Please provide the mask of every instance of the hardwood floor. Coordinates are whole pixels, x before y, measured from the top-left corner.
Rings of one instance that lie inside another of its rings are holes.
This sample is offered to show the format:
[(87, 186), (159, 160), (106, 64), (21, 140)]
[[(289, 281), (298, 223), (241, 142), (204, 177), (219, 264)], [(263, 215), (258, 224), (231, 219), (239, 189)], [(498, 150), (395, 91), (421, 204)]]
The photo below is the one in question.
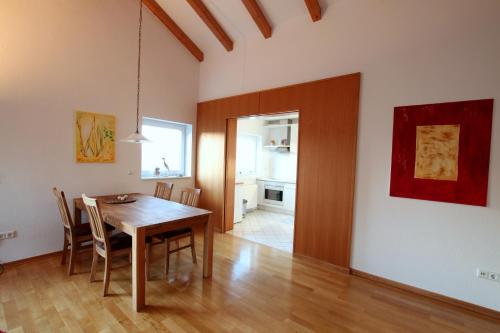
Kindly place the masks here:
[[(68, 277), (59, 257), (46, 258), (10, 267), (0, 277), (0, 330), (11, 332), (125, 332), (129, 331), (146, 332), (338, 332), (500, 332), (500, 323), (453, 307), (393, 289), (384, 287), (358, 277), (350, 276), (308, 259), (293, 258), (291, 254), (229, 235), (217, 234), (215, 238), (214, 269), (212, 280), (202, 280), (202, 264), (192, 265), (189, 250), (171, 257), (171, 268), (168, 280), (163, 279), (162, 247), (156, 247), (152, 265), (152, 280), (147, 283), (147, 309), (141, 313), (133, 313), (131, 305), (131, 269), (126, 258), (115, 262), (107, 297), (101, 297), (102, 282), (89, 283), (90, 259), (75, 265), (75, 275)], [(202, 237), (197, 238), (198, 254), (202, 253)], [(98, 277), (102, 278), (103, 263), (99, 262)]]

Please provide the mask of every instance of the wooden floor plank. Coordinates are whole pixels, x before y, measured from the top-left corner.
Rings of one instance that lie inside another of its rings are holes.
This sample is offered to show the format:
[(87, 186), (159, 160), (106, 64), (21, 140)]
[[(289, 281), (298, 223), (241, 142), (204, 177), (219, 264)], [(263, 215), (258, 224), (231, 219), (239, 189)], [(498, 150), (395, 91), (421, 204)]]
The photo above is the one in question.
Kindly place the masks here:
[[(500, 323), (458, 308), (377, 284), (361, 278), (345, 274), (323, 264), (228, 235), (217, 234), (215, 238), (213, 278), (202, 280), (203, 266), (191, 264), (189, 251), (171, 256), (171, 268), (167, 280), (163, 275), (163, 260), (161, 247), (154, 248), (152, 268), (153, 279), (146, 286), (148, 305), (143, 313), (134, 313), (131, 303), (131, 269), (126, 257), (113, 262), (109, 297), (101, 297), (102, 281), (88, 283), (90, 260), (86, 259), (76, 265), (76, 274), (68, 278), (65, 268), (59, 265), (59, 257), (47, 257), (11, 267), (0, 277), (0, 330), (16, 332), (265, 332), (486, 332), (500, 332)], [(197, 252), (201, 254), (203, 238), (200, 234), (197, 238)], [(98, 265), (98, 278), (102, 278), (103, 262)]]

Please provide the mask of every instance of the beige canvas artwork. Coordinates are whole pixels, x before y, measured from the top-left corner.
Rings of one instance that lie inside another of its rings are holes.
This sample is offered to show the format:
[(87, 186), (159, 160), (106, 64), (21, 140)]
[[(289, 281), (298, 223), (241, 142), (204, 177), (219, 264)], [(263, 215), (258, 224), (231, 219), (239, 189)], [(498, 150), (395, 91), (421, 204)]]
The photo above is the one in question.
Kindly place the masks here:
[(82, 163), (107, 163), (114, 162), (115, 158), (115, 143), (114, 139), (115, 133), (115, 117), (112, 115), (101, 114), (81, 111), (76, 111), (75, 128), (76, 161)]
[(440, 125), (416, 126), (416, 139), (415, 178), (425, 179), (457, 181), (458, 177), (459, 136), (460, 132), (460, 125)]

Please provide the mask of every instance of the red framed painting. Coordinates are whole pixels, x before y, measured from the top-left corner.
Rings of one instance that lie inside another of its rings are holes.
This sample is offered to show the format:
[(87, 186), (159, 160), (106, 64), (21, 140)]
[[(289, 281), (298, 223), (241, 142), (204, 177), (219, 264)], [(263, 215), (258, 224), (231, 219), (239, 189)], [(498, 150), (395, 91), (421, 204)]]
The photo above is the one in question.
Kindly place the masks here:
[(395, 107), (394, 112), (393, 139), (390, 194), (392, 196), (482, 206), (487, 206), (487, 196), (493, 108), (493, 99), (478, 100), (433, 104)]

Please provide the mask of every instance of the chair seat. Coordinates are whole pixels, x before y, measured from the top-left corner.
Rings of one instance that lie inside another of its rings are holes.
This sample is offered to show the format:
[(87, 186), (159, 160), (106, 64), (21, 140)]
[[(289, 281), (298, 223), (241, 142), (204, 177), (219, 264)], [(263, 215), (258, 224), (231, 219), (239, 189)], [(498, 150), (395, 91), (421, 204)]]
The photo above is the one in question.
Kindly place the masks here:
[[(90, 224), (88, 223), (83, 223), (73, 227), (74, 235), (78, 241), (82, 242), (83, 241), (87, 241), (92, 240), (92, 229), (90, 229)], [(108, 233), (116, 229), (113, 226), (106, 224), (106, 230)], [(65, 229), (68, 236), (69, 238), (69, 230)]]
[[(127, 234), (122, 232), (111, 236), (109, 238), (110, 250), (112, 251), (116, 251), (124, 249), (131, 248), (132, 246), (132, 238), (131, 236)], [(96, 242), (97, 246), (104, 250), (104, 244), (101, 242)], [(147, 244), (152, 242), (152, 238), (148, 236), (147, 238), (146, 236), (146, 242)]]
[[(80, 224), (73, 227), (75, 234), (74, 236), (77, 237), (88, 236), (88, 235), (92, 236), (92, 233), (91, 228), (89, 223), (82, 223), (84, 224)], [(115, 229), (113, 226), (106, 224), (106, 231), (109, 232), (113, 231)]]
[(163, 240), (164, 239), (171, 238), (185, 234), (187, 234), (186, 236), (192, 232), (192, 228), (188, 227), (184, 228), (169, 231), (155, 236)]
[(91, 235), (92, 233), (90, 225), (91, 224), (85, 223), (76, 226), (75, 225), (73, 229), (76, 237), (80, 236)]
[[(76, 241), (81, 243), (89, 241), (91, 241), (93, 237), (92, 238), (92, 233), (89, 224), (80, 224), (82, 225), (75, 226), (73, 227), (74, 235)], [(66, 234), (69, 241), (71, 238), (70, 233), (68, 229), (65, 229)]]

